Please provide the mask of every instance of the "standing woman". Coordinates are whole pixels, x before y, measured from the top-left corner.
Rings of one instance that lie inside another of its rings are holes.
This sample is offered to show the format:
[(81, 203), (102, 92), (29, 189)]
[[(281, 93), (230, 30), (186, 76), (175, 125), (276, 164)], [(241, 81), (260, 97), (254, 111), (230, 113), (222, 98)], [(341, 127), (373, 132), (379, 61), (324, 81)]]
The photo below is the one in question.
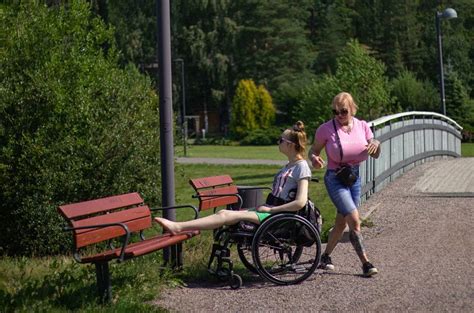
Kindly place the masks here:
[[(364, 248), (358, 209), (361, 193), (361, 183), (359, 175), (359, 164), (370, 156), (376, 158), (380, 156), (380, 142), (373, 138), (373, 134), (367, 123), (354, 117), (357, 107), (351, 95), (343, 91), (334, 97), (332, 104), (334, 118), (321, 125), (316, 132), (314, 142), (308, 154), (314, 168), (323, 168), (325, 163), (320, 154), (324, 147), (328, 158), (328, 164), (324, 179), (328, 193), (337, 210), (335, 225), (329, 236), (325, 251), (321, 258), (320, 268), (328, 270), (335, 270), (330, 255), (343, 235), (345, 227), (349, 225), (349, 238), (362, 264), (363, 275), (368, 277), (378, 273), (377, 269), (370, 263)], [(343, 165), (350, 165), (353, 173), (357, 178), (351, 185), (335, 175)]]
[(306, 134), (304, 130), (304, 123), (299, 121), (290, 129), (286, 129), (282, 134), (278, 141), (279, 151), (288, 158), (288, 163), (278, 172), (274, 178), (270, 200), (279, 203), (279, 205), (265, 204), (255, 209), (238, 211), (228, 210), (220, 210), (215, 214), (205, 217), (189, 221), (181, 222), (175, 222), (162, 218), (156, 217), (155, 221), (162, 226), (164, 230), (173, 234), (187, 230), (209, 230), (216, 229), (224, 225), (232, 225), (242, 221), (246, 221), (259, 224), (272, 214), (280, 212), (296, 212), (306, 205), (308, 198), (308, 185), (311, 178), (311, 170), (305, 159)]

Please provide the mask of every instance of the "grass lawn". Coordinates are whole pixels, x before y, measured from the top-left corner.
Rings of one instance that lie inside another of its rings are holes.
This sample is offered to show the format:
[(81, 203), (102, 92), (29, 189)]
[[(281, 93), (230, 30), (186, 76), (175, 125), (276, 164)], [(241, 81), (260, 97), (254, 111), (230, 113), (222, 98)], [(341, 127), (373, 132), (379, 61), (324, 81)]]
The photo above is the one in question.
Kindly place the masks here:
[(462, 157), (474, 157), (474, 143), (462, 143), (461, 147), (461, 151)]
[[(234, 146), (212, 145), (191, 145), (187, 147), (187, 157), (201, 157), (224, 158), (247, 159), (258, 159), (281, 160), (286, 160), (286, 157), (279, 152), (277, 145), (267, 146)], [(176, 146), (176, 156), (180, 157), (184, 157), (183, 146)]]

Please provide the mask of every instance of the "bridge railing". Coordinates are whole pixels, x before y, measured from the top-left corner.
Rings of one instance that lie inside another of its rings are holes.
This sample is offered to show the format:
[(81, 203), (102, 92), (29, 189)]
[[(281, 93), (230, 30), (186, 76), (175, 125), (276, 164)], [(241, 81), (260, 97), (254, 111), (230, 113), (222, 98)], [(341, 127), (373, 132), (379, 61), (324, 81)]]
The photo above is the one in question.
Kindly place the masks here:
[(382, 153), (378, 159), (370, 158), (361, 164), (360, 171), (362, 186), (362, 199), (364, 200), (374, 193), (382, 189), (390, 182), (408, 170), (427, 161), (440, 158), (461, 157), (461, 133), (462, 127), (453, 120), (444, 115), (432, 112), (422, 112), (414, 111), (385, 116), (369, 122), (375, 137), (381, 142)]

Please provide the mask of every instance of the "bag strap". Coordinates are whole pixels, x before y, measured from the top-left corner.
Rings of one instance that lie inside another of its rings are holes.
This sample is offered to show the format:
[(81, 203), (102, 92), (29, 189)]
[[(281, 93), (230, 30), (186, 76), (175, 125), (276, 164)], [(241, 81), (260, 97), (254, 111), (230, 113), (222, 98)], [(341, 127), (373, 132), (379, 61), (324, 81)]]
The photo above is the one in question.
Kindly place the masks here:
[(340, 137), (339, 137), (335, 121), (335, 119), (332, 120), (332, 121), (336, 136), (338, 146), (339, 146), (340, 155), (341, 161), (340, 159), (340, 163), (342, 163), (343, 157), (343, 152), (342, 145), (340, 141)]

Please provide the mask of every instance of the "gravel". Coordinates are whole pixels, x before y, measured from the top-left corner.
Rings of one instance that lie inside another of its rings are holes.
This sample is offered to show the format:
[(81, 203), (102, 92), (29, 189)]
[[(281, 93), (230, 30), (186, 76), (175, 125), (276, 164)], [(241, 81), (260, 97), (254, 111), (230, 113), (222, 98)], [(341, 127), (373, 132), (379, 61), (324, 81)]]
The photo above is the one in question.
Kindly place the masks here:
[[(331, 256), (336, 267), (334, 272), (317, 271), (311, 278), (298, 285), (278, 286), (265, 282), (259, 278), (244, 281), (243, 288), (232, 291), (227, 285), (206, 282), (165, 290), (153, 303), (174, 312), (227, 312), (348, 311), (421, 312), (474, 312), (474, 240), (471, 234), (471, 227), (474, 220), (474, 199), (466, 195), (464, 187), (457, 181), (463, 193), (456, 194), (456, 189), (450, 190), (452, 196), (438, 195), (431, 190), (424, 190), (419, 182), (428, 179), (427, 175), (437, 173), (436, 169), (456, 164), (467, 159), (456, 159), (452, 161), (438, 161), (426, 163), (409, 171), (367, 201), (361, 208), (362, 216), (371, 211), (370, 218), (374, 226), (362, 230), (369, 257), (379, 270), (379, 274), (371, 278), (363, 278), (359, 261), (350, 243), (340, 243)], [(465, 177), (474, 177), (474, 166), (459, 169), (472, 172)], [(450, 177), (439, 177), (445, 184)], [(474, 158), (469, 164), (474, 165)]]

